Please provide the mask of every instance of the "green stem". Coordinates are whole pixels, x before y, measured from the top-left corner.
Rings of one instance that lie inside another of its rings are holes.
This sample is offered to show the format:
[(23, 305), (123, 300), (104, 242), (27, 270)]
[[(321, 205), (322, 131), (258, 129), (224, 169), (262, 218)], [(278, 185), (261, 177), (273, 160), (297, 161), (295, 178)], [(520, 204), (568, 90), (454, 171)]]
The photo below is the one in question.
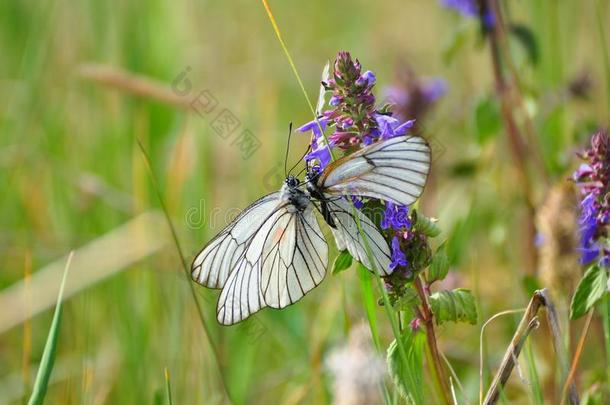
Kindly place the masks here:
[(602, 303), (602, 309), (601, 313), (603, 318), (603, 324), (604, 340), (606, 352), (606, 363), (607, 382), (610, 387), (610, 295), (606, 293), (606, 296)]

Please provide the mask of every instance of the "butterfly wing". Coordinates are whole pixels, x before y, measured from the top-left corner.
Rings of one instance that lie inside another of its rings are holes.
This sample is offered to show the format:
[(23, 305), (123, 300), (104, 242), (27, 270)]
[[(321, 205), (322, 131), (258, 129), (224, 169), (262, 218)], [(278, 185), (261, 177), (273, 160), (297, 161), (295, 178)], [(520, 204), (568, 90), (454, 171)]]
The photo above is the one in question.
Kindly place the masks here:
[(299, 300), (308, 292), (319, 284), (325, 276), (328, 257), (328, 247), (319, 225), (314, 215), (311, 204), (304, 211), (288, 212), (279, 217), (267, 236), (263, 252), (263, 260), (261, 272), (261, 292), (267, 305), (274, 308), (283, 308)]
[[(384, 276), (390, 274), (389, 266), (391, 258), (390, 250), (385, 239), (373, 222), (362, 212), (354, 207), (349, 201), (344, 198), (338, 198), (327, 195), (327, 199), (326, 203), (330, 214), (336, 227), (331, 229), (335, 238), (338, 249), (343, 250), (347, 249), (352, 256), (370, 270), (376, 269)], [(367, 251), (370, 248), (371, 257), (375, 259), (374, 268), (371, 265)], [(359, 231), (359, 224), (362, 229), (363, 233)]]
[(402, 205), (410, 205), (421, 195), (427, 179), (430, 165), (430, 148), (423, 138), (415, 136), (400, 136), (373, 144), (330, 164), (321, 175), (318, 181), (318, 186), (325, 194), (336, 195), (350, 195), (376, 198)]
[(221, 324), (230, 325), (241, 321), (266, 306), (282, 308), (297, 301), (321, 282), (325, 275), (328, 251), (327, 245), (310, 205), (302, 212), (297, 210), (295, 206), (289, 203), (285, 203), (273, 211), (253, 234), (245, 246), (220, 295), (217, 310), (217, 319)]
[(262, 225), (275, 211), (279, 204), (279, 191), (265, 196), (256, 201), (249, 206), (233, 221), (213, 239), (209, 242), (193, 261), (191, 273), (193, 280), (209, 288), (223, 288), (238, 260), (242, 255), (251, 238)]

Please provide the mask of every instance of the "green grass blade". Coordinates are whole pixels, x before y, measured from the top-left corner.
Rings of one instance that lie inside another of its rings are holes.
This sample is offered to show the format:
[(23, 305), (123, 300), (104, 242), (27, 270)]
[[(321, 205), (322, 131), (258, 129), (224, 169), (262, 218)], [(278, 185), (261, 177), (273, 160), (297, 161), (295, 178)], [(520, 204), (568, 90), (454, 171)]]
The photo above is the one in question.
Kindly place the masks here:
[(168, 372), (167, 366), (164, 371), (165, 381), (167, 405), (173, 405), (172, 397), (171, 392), (171, 387), (169, 371)]
[(27, 405), (36, 405), (43, 404), (47, 389), (49, 380), (53, 369), (58, 342), (61, 322), (63, 292), (67, 277), (68, 272), (73, 256), (73, 252), (71, 252), (66, 263), (60, 288), (54, 315), (47, 339), (34, 386), (33, 391)]
[(528, 374), (530, 379), (530, 386), (533, 403), (537, 405), (544, 405), (544, 399), (542, 391), (542, 388), (539, 377), (534, 356), (531, 342), (527, 341), (525, 347), (525, 351), (528, 370)]
[(371, 277), (368, 270), (363, 265), (359, 264), (358, 266), (358, 270), (364, 304), (367, 317), (373, 340), (375, 347), (381, 351), (381, 344), (379, 336), (379, 332), (377, 323), (376, 308), (377, 304), (374, 296)]

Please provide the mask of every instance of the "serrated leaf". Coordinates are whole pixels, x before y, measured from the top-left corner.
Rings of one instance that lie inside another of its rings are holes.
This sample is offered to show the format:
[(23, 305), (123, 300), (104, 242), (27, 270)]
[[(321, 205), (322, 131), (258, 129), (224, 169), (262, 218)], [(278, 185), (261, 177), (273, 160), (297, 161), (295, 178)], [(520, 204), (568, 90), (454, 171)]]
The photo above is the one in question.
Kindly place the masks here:
[(595, 305), (600, 298), (602, 298), (607, 291), (608, 287), (608, 274), (606, 269), (596, 264), (588, 268), (577, 287), (571, 303), (570, 314), (570, 319), (576, 319), (588, 312), (589, 309)]
[(434, 237), (439, 236), (441, 232), (440, 228), (436, 225), (437, 219), (429, 218), (423, 215), (419, 212), (414, 212), (416, 220), (415, 223), (415, 229), (419, 231), (425, 235), (429, 237)]
[(435, 281), (444, 279), (447, 275), (450, 267), (449, 260), (445, 248), (445, 244), (442, 244), (437, 250), (432, 259), (428, 272), (428, 279), (430, 283)]
[(352, 265), (353, 259), (350, 253), (346, 250), (340, 252), (338, 256), (334, 260), (332, 268), (332, 274), (334, 275), (339, 273), (347, 269)]
[(423, 354), (425, 341), (425, 337), (424, 333), (407, 331), (401, 337), (406, 353), (406, 364), (402, 361), (402, 357), (396, 339), (391, 343), (387, 351), (387, 361), (390, 375), (401, 396), (406, 399), (409, 403), (418, 405), (424, 403), (423, 380)]
[(474, 109), (474, 122), (475, 126), (476, 140), (479, 145), (483, 145), (488, 141), (496, 134), (497, 134), (502, 127), (502, 122), (499, 107), (496, 99), (492, 97), (485, 97), (487, 98), (480, 99)]
[(451, 291), (443, 291), (432, 294), (429, 299), (437, 323), (441, 324), (448, 321), (457, 322), (466, 322), (472, 324), (476, 324), (477, 320), (477, 311), (474, 297), (468, 289), (456, 289)]

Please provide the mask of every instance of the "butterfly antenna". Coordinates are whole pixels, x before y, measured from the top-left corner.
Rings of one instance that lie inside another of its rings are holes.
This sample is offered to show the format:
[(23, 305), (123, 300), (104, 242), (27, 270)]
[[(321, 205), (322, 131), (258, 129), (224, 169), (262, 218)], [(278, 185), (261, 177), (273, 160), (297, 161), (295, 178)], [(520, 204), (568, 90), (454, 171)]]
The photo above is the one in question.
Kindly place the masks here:
[(292, 131), (292, 122), (290, 122), (289, 125), (289, 129), (288, 140), (286, 148), (284, 164), (284, 167), (285, 177), (287, 177), (289, 172), (287, 172), (287, 160), (290, 148), (290, 142)]
[[(291, 173), (305, 157), (309, 152), (311, 150), (311, 146), (310, 144), (303, 154), (291, 168), (288, 172), (289, 173)], [(298, 177), (306, 168), (305, 166), (305, 168), (301, 170), (297, 176)]]

